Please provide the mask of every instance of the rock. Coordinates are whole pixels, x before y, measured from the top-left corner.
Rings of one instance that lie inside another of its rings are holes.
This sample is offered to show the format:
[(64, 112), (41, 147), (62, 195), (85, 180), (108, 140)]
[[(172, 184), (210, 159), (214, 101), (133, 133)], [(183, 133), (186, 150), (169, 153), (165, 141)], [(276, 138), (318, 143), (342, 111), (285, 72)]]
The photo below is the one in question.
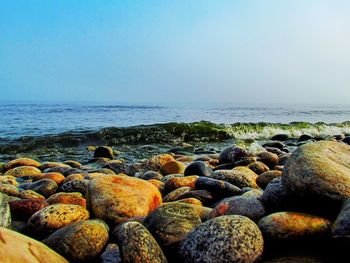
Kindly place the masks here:
[(279, 211), (286, 207), (285, 206), (288, 201), (289, 197), (284, 188), (281, 181), (281, 177), (276, 177), (278, 178), (273, 179), (266, 187), (260, 199), (263, 203), (268, 211), (273, 212)]
[(68, 193), (60, 192), (62, 193), (57, 193), (51, 196), (46, 200), (48, 204), (52, 205), (53, 204), (70, 204), (79, 205), (83, 207), (86, 207), (86, 201), (82, 196), (82, 194), (78, 192), (74, 192)]
[(44, 173), (40, 175), (34, 176), (33, 177), (33, 181), (36, 181), (44, 179), (50, 179), (52, 180), (58, 185), (62, 184), (65, 179), (65, 178), (62, 174), (58, 173), (50, 172), (52, 173)]
[(299, 140), (297, 141), (302, 142), (313, 139), (314, 138), (310, 135), (306, 134), (302, 134), (299, 138)]
[(283, 186), (290, 192), (298, 196), (307, 198), (311, 197), (338, 201), (343, 201), (350, 197), (350, 146), (341, 143), (330, 141), (318, 141), (320, 142), (308, 143), (298, 148), (292, 155), (284, 167), (283, 171), (282, 180)]
[(278, 141), (285, 141), (289, 139), (289, 135), (285, 134), (278, 134), (274, 135), (272, 138), (271, 136), (271, 140)]
[(350, 136), (346, 136), (342, 141), (347, 144), (350, 145)]
[(154, 171), (148, 171), (146, 172), (140, 176), (139, 177), (140, 179), (147, 180), (153, 179), (160, 180), (163, 178), (163, 175), (158, 172)]
[(192, 189), (196, 188), (194, 187), (196, 180), (200, 177), (195, 175), (193, 176), (178, 177), (172, 178), (170, 179), (165, 182), (165, 190), (166, 192), (170, 192), (178, 188), (186, 186), (189, 187)]
[(81, 168), (82, 166), (82, 164), (76, 161), (72, 160), (68, 160), (62, 163), (68, 165), (73, 168)]
[(278, 212), (267, 216), (262, 218), (258, 223), (258, 225), (264, 236), (269, 239), (287, 239), (287, 240), (299, 238), (303, 238), (313, 236), (321, 236), (326, 234), (331, 224), (329, 220), (323, 218), (301, 213), (291, 212)]
[[(69, 166), (69, 165), (57, 162), (44, 162), (39, 168), (40, 170), (45, 172), (46, 169), (55, 168), (62, 168), (62, 171), (64, 167), (64, 169), (71, 168), (71, 166)], [(61, 172), (59, 171), (51, 171), (54, 172)], [(49, 172), (48, 170), (47, 172)]]
[(131, 218), (145, 217), (162, 203), (162, 198), (158, 189), (150, 183), (141, 179), (124, 176), (117, 176), (111, 175), (109, 176), (97, 177), (90, 181), (87, 193), (87, 199), (90, 207), (96, 217), (107, 221), (111, 221), (115, 223), (123, 222)]
[(162, 166), (171, 161), (175, 161), (174, 157), (169, 154), (162, 154), (154, 156), (153, 156), (149, 159), (145, 161), (142, 163), (142, 167), (146, 170), (162, 171), (161, 170)]
[(265, 147), (270, 147), (277, 148), (281, 150), (283, 150), (284, 146), (285, 145), (281, 142), (277, 141), (270, 141), (268, 142), (267, 142), (262, 145), (265, 149)]
[(241, 194), (241, 189), (234, 185), (227, 182), (206, 177), (200, 177), (196, 180), (195, 185), (195, 189), (200, 190), (206, 190), (213, 194), (216, 198), (221, 199), (225, 197), (228, 197)]
[(183, 194), (188, 192), (191, 191), (191, 187), (181, 187), (169, 193), (163, 198), (163, 202), (170, 202), (175, 201), (179, 199), (180, 199)]
[(246, 156), (248, 157), (244, 157), (237, 161), (233, 163), (234, 167), (239, 166), (247, 166), (252, 163), (257, 161), (257, 158), (254, 156)]
[(260, 161), (269, 166), (269, 167), (273, 167), (273, 166), (278, 164), (279, 162), (279, 158), (277, 154), (267, 151), (266, 151), (258, 154), (259, 158), (259, 162)]
[(186, 166), (184, 163), (174, 160), (175, 161), (170, 161), (166, 163), (161, 167), (161, 171), (162, 171), (164, 175), (173, 174), (183, 174), (185, 170)]
[(279, 165), (285, 165), (290, 157), (291, 155), (291, 153), (286, 153), (279, 156)]
[(179, 195), (178, 198), (179, 199), (191, 198), (195, 198), (199, 200), (205, 205), (210, 205), (215, 200), (213, 196), (209, 191), (205, 190), (191, 190), (189, 191)]
[(41, 172), (38, 168), (31, 166), (19, 166), (14, 168), (13, 168), (7, 171), (6, 171), (4, 175), (8, 175), (16, 177), (29, 176), (40, 175), (41, 173)]
[(32, 190), (24, 190), (19, 193), (18, 197), (22, 199), (44, 199), (46, 198), (42, 195)]
[(192, 198), (188, 198), (180, 199), (174, 202), (188, 203), (189, 204), (201, 206), (203, 205), (201, 201), (195, 198), (191, 197)]
[[(0, 194), (0, 227), (8, 228), (10, 226), (11, 222), (11, 215), (10, 208), (8, 203), (7, 196), (1, 193)], [(1, 245), (1, 240), (0, 243)], [(1, 250), (0, 253), (1, 255)]]
[(209, 216), (209, 218), (212, 218), (224, 215), (239, 215), (247, 217), (256, 222), (262, 218), (266, 213), (265, 208), (261, 201), (259, 201), (256, 197), (236, 196), (235, 197), (227, 198), (220, 202), (213, 210)]
[(64, 263), (68, 263), (68, 261), (58, 254), (40, 242), (14, 231), (3, 228), (0, 228), (0, 254), (1, 262), (5, 263), (20, 262), (30, 263), (47, 262)]
[(103, 221), (99, 220), (86, 220), (69, 225), (62, 228), (56, 231), (43, 241), (43, 243), (50, 247), (60, 254), (64, 256), (71, 261), (77, 262), (81, 262), (86, 261), (92, 259), (98, 255), (102, 250), (107, 243), (108, 239), (108, 235), (109, 229), (107, 225)]
[(243, 166), (238, 166), (231, 170), (218, 170), (213, 173), (211, 177), (218, 180), (223, 180), (232, 184), (240, 188), (247, 187), (259, 188), (258, 187), (257, 183), (256, 185), (256, 180), (258, 176), (257, 174), (248, 168)]
[(27, 220), (36, 212), (47, 206), (48, 206), (48, 204), (45, 200), (41, 199), (22, 199), (24, 200), (10, 201), (9, 203), (12, 215), (17, 219), (23, 220)]
[(265, 189), (268, 184), (274, 179), (281, 176), (282, 174), (282, 172), (277, 170), (269, 170), (271, 171), (267, 171), (259, 175), (257, 179), (256, 180), (257, 185), (263, 189)]
[(102, 157), (103, 158), (114, 159), (114, 153), (112, 148), (107, 146), (103, 146), (96, 148), (96, 149), (94, 153), (94, 158), (98, 158)]
[(181, 245), (179, 254), (182, 255), (184, 262), (190, 263), (195, 262), (221, 263), (222, 262), (257, 262), (263, 253), (263, 238), (259, 229), (253, 221), (245, 217), (236, 215), (229, 215), (227, 216), (223, 216), (212, 219), (198, 226), (191, 232), (188, 235)]
[(18, 187), (15, 186), (10, 184), (0, 183), (0, 193), (6, 194), (12, 196), (17, 196), (19, 195), (19, 191)]
[(165, 183), (167, 181), (172, 178), (183, 177), (185, 176), (182, 174), (168, 174), (170, 175), (163, 176), (161, 179), (161, 181)]
[(257, 174), (259, 175), (265, 172), (270, 170), (268, 166), (262, 162), (258, 161), (254, 162), (248, 165), (247, 167), (253, 171)]
[(349, 243), (350, 245), (350, 235), (349, 237), (350, 229), (350, 199), (347, 199), (344, 203), (344, 204), (340, 212), (332, 226), (331, 230), (331, 234), (334, 239), (339, 240), (343, 242), (348, 245)]
[(27, 187), (26, 190), (31, 190), (36, 192), (46, 197), (48, 197), (55, 193), (57, 191), (58, 187), (58, 186), (53, 180), (49, 179), (44, 179), (34, 182)]
[(122, 257), (122, 262), (146, 262), (163, 263), (167, 262), (163, 252), (154, 238), (148, 230), (141, 224), (137, 222), (127, 222), (119, 225), (114, 231), (114, 235), (119, 245)]
[(197, 209), (196, 206), (191, 205), (183, 203), (170, 203), (159, 207), (149, 215), (145, 219), (143, 223), (144, 225), (152, 234), (159, 243), (161, 247), (167, 251), (176, 250), (179, 244), (193, 228), (197, 226), (202, 223), (202, 222)]
[(82, 180), (86, 177), (85, 176), (84, 174), (77, 173), (79, 174), (71, 174), (64, 178), (66, 179), (63, 181), (63, 184), (73, 180)]
[(158, 180), (154, 179), (149, 179), (151, 180), (147, 180), (147, 181), (155, 186), (159, 190), (163, 197), (163, 193), (165, 192), (165, 183), (162, 182)]
[(89, 213), (86, 209), (81, 206), (77, 205), (63, 204), (55, 204), (43, 208), (32, 215), (28, 221), (29, 226), (33, 229), (38, 232), (49, 231), (55, 230), (70, 224), (80, 221), (87, 220), (89, 217)]
[(211, 176), (212, 172), (212, 170), (205, 162), (201, 161), (195, 161), (188, 165), (185, 170), (184, 173), (185, 176), (194, 175), (203, 176), (207, 176), (207, 177)]
[(66, 192), (78, 192), (82, 194), (83, 195), (85, 195), (89, 184), (91, 182), (88, 180), (84, 179), (82, 180), (74, 180), (64, 183), (60, 188), (61, 191)]
[(120, 250), (118, 244), (113, 243), (109, 243), (111, 244), (108, 244), (105, 250), (100, 257), (99, 263), (122, 263), (121, 255), (120, 254)]
[(218, 158), (220, 164), (229, 163), (233, 163), (239, 160), (243, 157), (246, 157), (248, 154), (245, 150), (241, 148), (234, 145), (235, 146), (231, 146), (223, 150), (220, 154)]
[(18, 182), (16, 181), (16, 177), (12, 176), (0, 176), (0, 183), (3, 184), (10, 184), (14, 186), (18, 186)]
[(32, 166), (37, 168), (40, 167), (41, 164), (38, 162), (30, 158), (20, 158), (9, 161), (5, 166), (5, 169), (8, 170), (12, 169), (19, 166)]
[(263, 262), (266, 263), (325, 263), (329, 261), (323, 260), (317, 257), (307, 256), (288, 256), (286, 257), (277, 257)]

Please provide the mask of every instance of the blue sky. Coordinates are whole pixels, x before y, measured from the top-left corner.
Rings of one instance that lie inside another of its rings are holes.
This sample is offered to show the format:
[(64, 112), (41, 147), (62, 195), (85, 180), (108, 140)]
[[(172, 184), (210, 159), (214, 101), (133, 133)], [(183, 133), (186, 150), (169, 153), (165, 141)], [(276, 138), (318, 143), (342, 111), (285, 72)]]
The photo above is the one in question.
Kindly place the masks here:
[(147, 102), (195, 102), (330, 103), (348, 103), (350, 96), (350, 3), (346, 1), (301, 0), (231, 1), (222, 0), (214, 1), (204, 0), (152, 1), (50, 0), (0, 0), (0, 100), (14, 101), (90, 101)]

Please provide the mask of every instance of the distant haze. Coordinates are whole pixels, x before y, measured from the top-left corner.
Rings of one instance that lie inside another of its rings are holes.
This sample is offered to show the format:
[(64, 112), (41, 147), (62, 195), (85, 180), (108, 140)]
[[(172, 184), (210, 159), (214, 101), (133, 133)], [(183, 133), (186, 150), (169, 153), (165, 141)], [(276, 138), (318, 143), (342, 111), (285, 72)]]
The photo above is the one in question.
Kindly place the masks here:
[(56, 1), (40, 0), (1, 0), (0, 9), (0, 101), (94, 101), (149, 102), (185, 102), (304, 103), (320, 103), (345, 104), (350, 102), (350, 1), (324, 0), (250, 0), (218, 0), (140, 1), (62, 0)]

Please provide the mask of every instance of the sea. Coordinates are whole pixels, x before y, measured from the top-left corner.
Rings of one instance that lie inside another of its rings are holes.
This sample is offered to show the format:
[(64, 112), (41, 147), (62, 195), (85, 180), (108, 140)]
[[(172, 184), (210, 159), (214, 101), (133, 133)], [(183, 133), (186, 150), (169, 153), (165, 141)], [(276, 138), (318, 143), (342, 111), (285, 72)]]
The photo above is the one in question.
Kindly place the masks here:
[(111, 146), (162, 144), (178, 145), (182, 143), (196, 143), (227, 142), (231, 143), (235, 140), (258, 140), (267, 139), (277, 134), (287, 134), (292, 137), (297, 137), (303, 134), (309, 134), (313, 136), (350, 135), (350, 105), (294, 104), (224, 103), (116, 103), (87, 102), (83, 103), (32, 103), (0, 102), (0, 161), (3, 156), (23, 155), (43, 149), (58, 152), (55, 157), (63, 153), (56, 149), (77, 148), (85, 148), (89, 145), (96, 145), (107, 144)]

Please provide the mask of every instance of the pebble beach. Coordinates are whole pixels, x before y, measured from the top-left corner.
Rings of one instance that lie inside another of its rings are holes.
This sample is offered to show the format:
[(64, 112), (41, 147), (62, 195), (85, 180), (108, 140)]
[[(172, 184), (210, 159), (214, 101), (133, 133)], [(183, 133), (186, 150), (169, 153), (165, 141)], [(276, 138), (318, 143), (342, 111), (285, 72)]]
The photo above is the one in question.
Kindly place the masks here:
[[(108, 145), (91, 147), (94, 156), (85, 162), (79, 160), (47, 161), (23, 156), (0, 163), (0, 262), (189, 262), (343, 262), (349, 242), (350, 220), (350, 139), (347, 135), (319, 138), (304, 134), (297, 138), (291, 138), (284, 134), (277, 134), (260, 145), (254, 153), (241, 146), (233, 145), (223, 148), (217, 153), (185, 154), (179, 147), (169, 151), (153, 155), (139, 161), (126, 161), (118, 156), (118, 147)], [(292, 142), (296, 145), (292, 150), (286, 146)]]

